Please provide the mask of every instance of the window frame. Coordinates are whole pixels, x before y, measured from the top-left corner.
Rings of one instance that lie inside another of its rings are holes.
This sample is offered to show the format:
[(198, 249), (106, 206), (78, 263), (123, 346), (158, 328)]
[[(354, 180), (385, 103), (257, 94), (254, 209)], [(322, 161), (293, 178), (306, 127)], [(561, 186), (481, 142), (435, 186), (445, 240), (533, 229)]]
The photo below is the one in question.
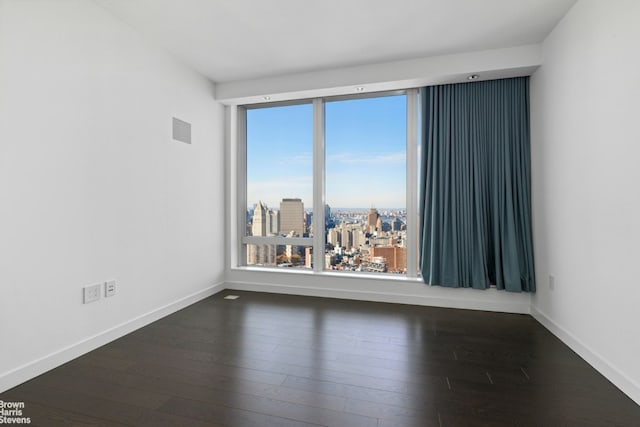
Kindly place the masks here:
[[(231, 107), (229, 118), (230, 122), (231, 170), (231, 190), (235, 197), (235, 203), (229, 204), (236, 210), (231, 212), (230, 235), (231, 258), (229, 267), (264, 271), (311, 272), (315, 274), (328, 273), (324, 268), (325, 229), (325, 107), (326, 102), (400, 95), (406, 96), (406, 200), (407, 222), (407, 273), (403, 277), (414, 279), (419, 277), (418, 264), (418, 137), (418, 88), (391, 91), (350, 94), (274, 102), (240, 105)], [(296, 105), (313, 104), (313, 128), (313, 216), (312, 221), (314, 232), (312, 237), (246, 236), (247, 221), (247, 111), (253, 109)], [(247, 265), (247, 244), (312, 246), (313, 250), (313, 269), (287, 269)], [(358, 276), (359, 272), (339, 272), (340, 275)], [(392, 277), (396, 275), (382, 273), (376, 274), (382, 277)]]

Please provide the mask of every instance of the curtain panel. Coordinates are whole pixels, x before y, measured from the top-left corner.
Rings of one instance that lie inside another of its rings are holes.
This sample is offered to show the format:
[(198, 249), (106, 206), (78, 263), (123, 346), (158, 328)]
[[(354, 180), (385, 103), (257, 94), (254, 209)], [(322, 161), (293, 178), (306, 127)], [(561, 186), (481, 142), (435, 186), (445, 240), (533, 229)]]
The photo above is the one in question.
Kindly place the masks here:
[(425, 284), (484, 289), (494, 285), (499, 289), (516, 292), (535, 292), (535, 285), (531, 217), (529, 94), (529, 77), (425, 87), (421, 90), (422, 140), (420, 213), (421, 227), (420, 267)]

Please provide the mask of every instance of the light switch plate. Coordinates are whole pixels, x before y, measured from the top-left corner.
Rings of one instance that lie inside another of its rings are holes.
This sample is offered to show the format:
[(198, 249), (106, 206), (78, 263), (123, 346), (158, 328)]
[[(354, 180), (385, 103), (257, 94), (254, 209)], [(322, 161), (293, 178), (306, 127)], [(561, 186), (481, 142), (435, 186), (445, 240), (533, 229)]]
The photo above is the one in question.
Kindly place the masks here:
[(105, 282), (105, 297), (110, 297), (115, 295), (116, 293), (116, 282), (115, 280), (112, 280)]

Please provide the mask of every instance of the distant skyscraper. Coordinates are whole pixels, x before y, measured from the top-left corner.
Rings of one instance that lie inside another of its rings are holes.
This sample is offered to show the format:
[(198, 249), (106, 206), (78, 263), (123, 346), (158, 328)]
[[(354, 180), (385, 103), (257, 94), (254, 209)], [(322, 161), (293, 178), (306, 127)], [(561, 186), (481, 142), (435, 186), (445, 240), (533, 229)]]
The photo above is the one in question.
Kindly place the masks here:
[[(272, 245), (259, 245), (247, 244), (247, 265), (275, 265), (275, 247)], [(266, 236), (270, 234), (268, 229), (271, 221), (270, 212), (268, 208), (260, 200), (254, 210), (252, 221), (251, 232), (252, 236)]]
[(341, 239), (341, 246), (345, 248), (348, 252), (353, 246), (353, 238), (351, 230), (345, 223), (342, 223), (340, 232), (341, 234), (340, 241)]
[(376, 229), (377, 223), (378, 223), (379, 215), (378, 211), (374, 208), (370, 208), (368, 212), (367, 219), (367, 230), (369, 233), (373, 233)]
[(293, 231), (295, 235), (302, 237), (305, 231), (304, 214), (304, 206), (302, 200), (298, 198), (284, 198), (280, 204), (280, 233), (289, 235)]
[(354, 229), (352, 232), (353, 246), (354, 248), (358, 248), (361, 246), (365, 245), (366, 239), (365, 235), (361, 228), (357, 228), (359, 229)]
[(312, 220), (313, 216), (312, 213), (310, 213), (304, 212), (304, 217), (305, 231), (308, 231), (312, 224)]
[(272, 224), (272, 217), (270, 209), (265, 212), (265, 235), (267, 235), (271, 234)]
[(267, 235), (277, 235), (279, 227), (279, 211), (275, 210), (268, 210), (266, 213), (266, 218), (267, 224), (266, 229)]
[(252, 236), (267, 236), (267, 226), (270, 222), (270, 218), (268, 218), (268, 208), (259, 201), (256, 206), (254, 210), (252, 222)]
[(339, 246), (340, 244), (340, 239), (337, 228), (332, 228), (328, 230), (327, 237), (327, 242), (332, 245), (335, 246)]

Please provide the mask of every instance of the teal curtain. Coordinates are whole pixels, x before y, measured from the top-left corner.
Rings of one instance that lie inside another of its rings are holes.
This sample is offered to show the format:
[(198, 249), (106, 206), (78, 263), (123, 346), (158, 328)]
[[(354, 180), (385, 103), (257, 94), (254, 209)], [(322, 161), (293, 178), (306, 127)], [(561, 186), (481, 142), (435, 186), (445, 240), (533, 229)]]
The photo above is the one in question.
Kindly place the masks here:
[(431, 285), (485, 289), (492, 285), (513, 292), (535, 292), (535, 285), (531, 219), (529, 96), (529, 77), (508, 79), (427, 87), (421, 90), (422, 144), (420, 213), (421, 223), (421, 244), (420, 265), (424, 282)]

